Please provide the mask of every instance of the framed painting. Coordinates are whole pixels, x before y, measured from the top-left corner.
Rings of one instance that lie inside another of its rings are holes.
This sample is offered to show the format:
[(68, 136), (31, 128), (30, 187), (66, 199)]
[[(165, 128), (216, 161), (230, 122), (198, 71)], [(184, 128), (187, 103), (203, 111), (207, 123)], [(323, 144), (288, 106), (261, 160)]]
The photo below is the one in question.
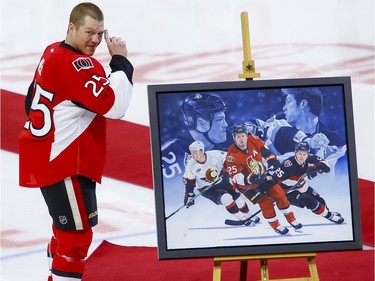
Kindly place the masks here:
[[(361, 249), (362, 245), (357, 178), (351, 84), (350, 77), (322, 77), (292, 79), (149, 85), (148, 92), (154, 185), (159, 259), (170, 259), (242, 255), (328, 251)], [(248, 142), (246, 147), (242, 147), (237, 138), (244, 131)], [(307, 156), (301, 160), (296, 154), (301, 145)], [(257, 155), (257, 172), (249, 169)], [(249, 143), (249, 138), (256, 140), (257, 150)]]

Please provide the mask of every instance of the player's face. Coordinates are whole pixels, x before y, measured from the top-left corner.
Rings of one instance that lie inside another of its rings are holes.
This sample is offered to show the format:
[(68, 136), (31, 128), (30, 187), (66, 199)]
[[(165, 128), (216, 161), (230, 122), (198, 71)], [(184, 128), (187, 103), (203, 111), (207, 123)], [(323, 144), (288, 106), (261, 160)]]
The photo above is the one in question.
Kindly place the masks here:
[(67, 43), (76, 49), (83, 54), (90, 56), (94, 54), (97, 47), (101, 43), (104, 31), (104, 21), (98, 21), (94, 19), (89, 16), (86, 16), (84, 22), (83, 26), (76, 26), (70, 22), (67, 39)]
[(243, 150), (247, 148), (247, 134), (245, 133), (237, 133), (239, 134), (235, 134), (234, 140), (236, 145), (241, 149)]
[(285, 106), (284, 104), (283, 110), (285, 114), (286, 120), (290, 123), (294, 123), (299, 119), (301, 118), (301, 110), (298, 105), (293, 95), (288, 94), (286, 97), (285, 102)]
[(295, 157), (296, 155), (296, 161), (297, 159), (298, 163), (302, 165), (305, 164), (306, 160), (308, 156), (308, 152), (306, 151), (300, 150), (296, 152)]
[(226, 133), (228, 125), (225, 119), (225, 113), (223, 112), (219, 112), (215, 113), (213, 118), (211, 127), (209, 131), (208, 132), (208, 136), (210, 140), (214, 143), (220, 143), (225, 142), (227, 138), (227, 134)]
[(202, 150), (198, 150), (200, 151), (190, 151), (191, 153), (192, 158), (196, 161), (205, 161), (202, 158), (202, 157), (204, 154)]

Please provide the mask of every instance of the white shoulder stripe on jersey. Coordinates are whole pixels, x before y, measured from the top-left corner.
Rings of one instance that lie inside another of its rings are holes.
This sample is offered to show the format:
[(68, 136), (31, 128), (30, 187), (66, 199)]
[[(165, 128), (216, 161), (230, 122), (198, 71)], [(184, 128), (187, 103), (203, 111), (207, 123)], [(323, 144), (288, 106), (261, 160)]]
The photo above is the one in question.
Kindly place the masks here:
[(51, 150), (50, 161), (54, 159), (72, 143), (76, 139), (85, 131), (97, 114), (79, 107), (78, 107), (70, 101), (64, 101), (54, 107), (54, 124), (55, 128), (54, 137), (54, 141), (52, 144)]

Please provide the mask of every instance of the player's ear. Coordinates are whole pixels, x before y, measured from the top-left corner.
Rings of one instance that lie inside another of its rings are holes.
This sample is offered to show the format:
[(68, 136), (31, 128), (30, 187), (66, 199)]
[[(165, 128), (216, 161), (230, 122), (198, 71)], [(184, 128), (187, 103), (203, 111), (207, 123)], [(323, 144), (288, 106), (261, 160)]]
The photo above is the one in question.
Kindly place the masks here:
[(300, 106), (302, 109), (307, 107), (309, 105), (307, 100), (305, 99), (304, 99), (300, 102)]
[(74, 32), (72, 31), (76, 30), (76, 27), (73, 23), (69, 23), (68, 28), (68, 33), (70, 32)]
[(196, 130), (201, 133), (205, 133), (209, 131), (210, 129), (210, 122), (208, 120), (201, 117), (198, 117), (196, 121)]

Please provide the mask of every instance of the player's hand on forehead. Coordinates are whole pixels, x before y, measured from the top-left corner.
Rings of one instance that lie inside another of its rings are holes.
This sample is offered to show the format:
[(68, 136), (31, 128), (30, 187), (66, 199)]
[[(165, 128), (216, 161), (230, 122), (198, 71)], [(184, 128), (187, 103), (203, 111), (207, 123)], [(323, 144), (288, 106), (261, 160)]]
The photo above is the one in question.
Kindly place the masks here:
[(126, 57), (127, 57), (128, 53), (128, 52), (125, 41), (120, 38), (121, 37), (116, 37), (114, 36), (110, 37), (107, 29), (105, 30), (104, 31), (104, 36), (109, 52), (111, 56), (116, 55), (120, 55)]

